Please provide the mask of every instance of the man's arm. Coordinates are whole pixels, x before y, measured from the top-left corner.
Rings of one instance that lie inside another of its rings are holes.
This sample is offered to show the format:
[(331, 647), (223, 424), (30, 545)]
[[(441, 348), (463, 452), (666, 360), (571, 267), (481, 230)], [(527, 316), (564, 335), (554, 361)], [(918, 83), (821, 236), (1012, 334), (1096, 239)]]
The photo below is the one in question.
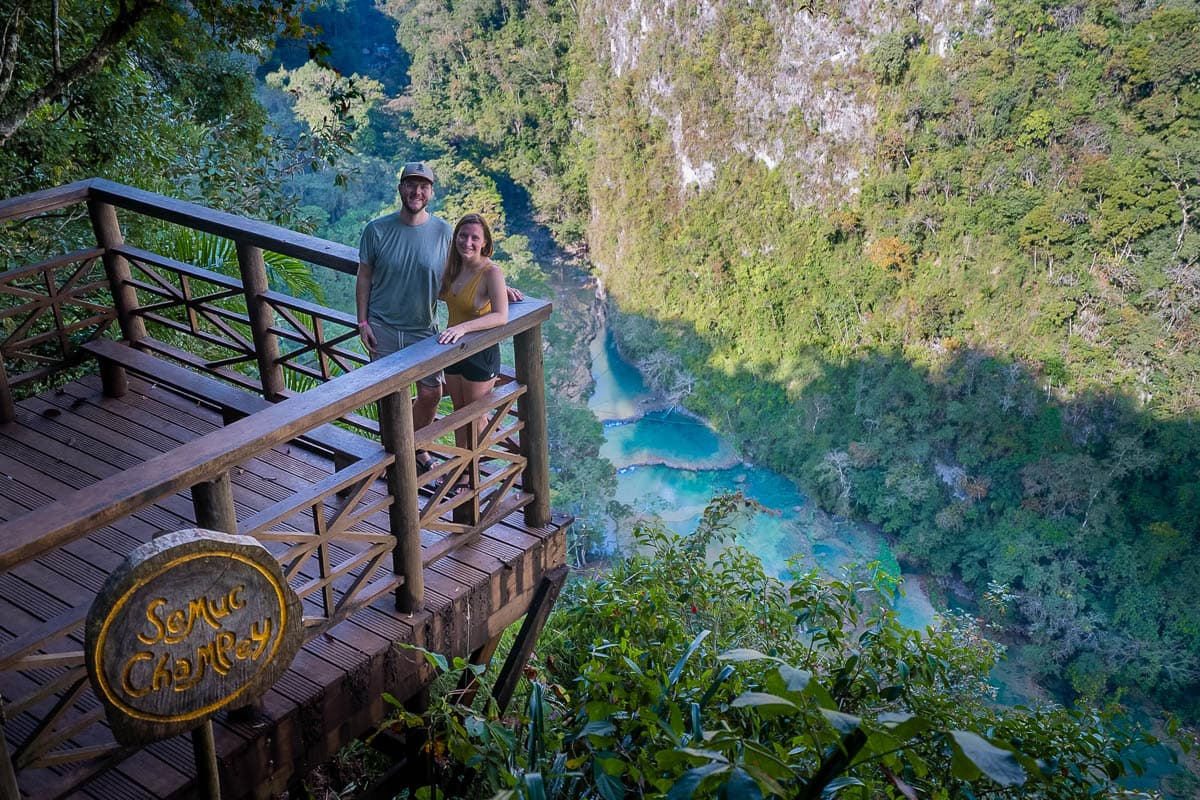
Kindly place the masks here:
[(365, 262), (360, 262), (357, 269), (355, 292), (357, 320), (361, 339), (369, 354), (375, 354), (377, 341), (368, 320), (369, 314), (369, 300), (373, 271), (372, 265)]

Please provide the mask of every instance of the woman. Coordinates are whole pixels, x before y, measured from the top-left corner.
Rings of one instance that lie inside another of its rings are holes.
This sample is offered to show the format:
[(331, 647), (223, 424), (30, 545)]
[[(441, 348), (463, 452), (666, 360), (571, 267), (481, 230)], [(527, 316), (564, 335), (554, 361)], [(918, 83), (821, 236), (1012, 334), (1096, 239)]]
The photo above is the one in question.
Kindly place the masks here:
[[(454, 344), (467, 333), (495, 328), (507, 323), (509, 298), (502, 271), (490, 258), (493, 252), (493, 240), (489, 227), (480, 215), (472, 213), (461, 218), (454, 229), (438, 296), (446, 302), (449, 312), (449, 326), (436, 337), (441, 344)], [(491, 391), (500, 367), (500, 345), (496, 344), (445, 369), (447, 386), (455, 409), (463, 408)], [(464, 448), (468, 445), (465, 431), (459, 430), (455, 434), (457, 447)], [(465, 473), (452, 490), (452, 494), (467, 485)], [(475, 422), (478, 431), (482, 420)]]

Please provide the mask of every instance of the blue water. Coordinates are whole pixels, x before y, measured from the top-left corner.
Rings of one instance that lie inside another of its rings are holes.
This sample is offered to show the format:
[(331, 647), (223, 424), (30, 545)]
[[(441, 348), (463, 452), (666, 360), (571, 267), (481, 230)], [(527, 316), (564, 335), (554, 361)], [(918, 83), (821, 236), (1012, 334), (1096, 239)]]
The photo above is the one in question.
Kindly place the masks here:
[(709, 428), (704, 422), (684, 413), (668, 409), (657, 409), (646, 412), (640, 419), (605, 423), (605, 441), (600, 454), (609, 460), (619, 469), (636, 465), (657, 464), (694, 469), (716, 469), (731, 466), (738, 463), (737, 453), (729, 443)]
[[(854, 524), (832, 520), (813, 506), (792, 481), (773, 471), (740, 461), (734, 446), (701, 420), (679, 411), (659, 408), (637, 369), (621, 359), (610, 334), (602, 334), (592, 345), (594, 390), (588, 406), (604, 422), (605, 442), (600, 452), (618, 468), (617, 500), (644, 514), (656, 515), (681, 535), (694, 531), (709, 500), (721, 492), (740, 491), (767, 510), (748, 514), (736, 524), (738, 541), (757, 554), (769, 572), (783, 576), (789, 558), (801, 554), (809, 562), (835, 574), (844, 564), (894, 560), (885, 543), (876, 535)], [(936, 614), (915, 580), (907, 579), (903, 585), (904, 594), (896, 604), (902, 623), (919, 630), (932, 623)]]

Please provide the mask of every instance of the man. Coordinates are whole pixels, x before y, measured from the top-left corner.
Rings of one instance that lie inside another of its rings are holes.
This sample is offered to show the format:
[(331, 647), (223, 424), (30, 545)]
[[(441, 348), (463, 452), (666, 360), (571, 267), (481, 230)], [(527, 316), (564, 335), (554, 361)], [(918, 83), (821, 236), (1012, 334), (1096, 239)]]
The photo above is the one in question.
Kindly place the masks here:
[[(364, 229), (360, 242), (355, 295), (360, 336), (371, 358), (378, 359), (437, 334), (435, 313), (440, 281), (452, 232), (447, 222), (429, 213), (427, 207), (433, 196), (435, 179), (433, 170), (423, 162), (408, 162), (402, 168), (398, 189), (401, 205), (398, 211), (373, 220)], [(442, 393), (443, 375), (439, 372), (419, 380), (413, 411), (414, 426), (417, 430), (433, 422)], [(428, 454), (419, 450), (416, 456), (418, 472), (425, 473), (431, 466)], [(520, 292), (509, 289), (510, 302), (524, 299)]]
[[(436, 334), (437, 330), (435, 316), (439, 284), (452, 229), (447, 222), (429, 213), (426, 207), (432, 198), (435, 179), (433, 169), (421, 162), (409, 162), (402, 168), (398, 190), (402, 207), (397, 211), (369, 222), (361, 236), (355, 295), (360, 336), (372, 360), (377, 359)], [(413, 411), (414, 426), (418, 429), (433, 422), (442, 393), (442, 374), (438, 372), (419, 380)], [(417, 454), (418, 471), (423, 473), (430, 468), (429, 456), (422, 451)]]

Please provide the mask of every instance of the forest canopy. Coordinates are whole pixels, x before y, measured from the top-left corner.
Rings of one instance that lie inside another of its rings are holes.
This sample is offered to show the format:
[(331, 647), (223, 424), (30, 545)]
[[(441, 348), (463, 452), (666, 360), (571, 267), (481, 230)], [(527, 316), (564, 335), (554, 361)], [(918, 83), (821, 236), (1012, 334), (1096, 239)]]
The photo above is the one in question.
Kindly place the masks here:
[(325, 162), (329, 143), (309, 139), (282, 147), (265, 132), (266, 115), (254, 96), (253, 64), (279, 35), (311, 38), (314, 57), (325, 52), (301, 17), (306, 0), (275, 2), (213, 2), (209, 0), (124, 0), (119, 3), (38, 2), (3, 0), (0, 4), (0, 178), (6, 197), (98, 175), (232, 210), (255, 208), (282, 221), (287, 209), (275, 187), (277, 174)]

